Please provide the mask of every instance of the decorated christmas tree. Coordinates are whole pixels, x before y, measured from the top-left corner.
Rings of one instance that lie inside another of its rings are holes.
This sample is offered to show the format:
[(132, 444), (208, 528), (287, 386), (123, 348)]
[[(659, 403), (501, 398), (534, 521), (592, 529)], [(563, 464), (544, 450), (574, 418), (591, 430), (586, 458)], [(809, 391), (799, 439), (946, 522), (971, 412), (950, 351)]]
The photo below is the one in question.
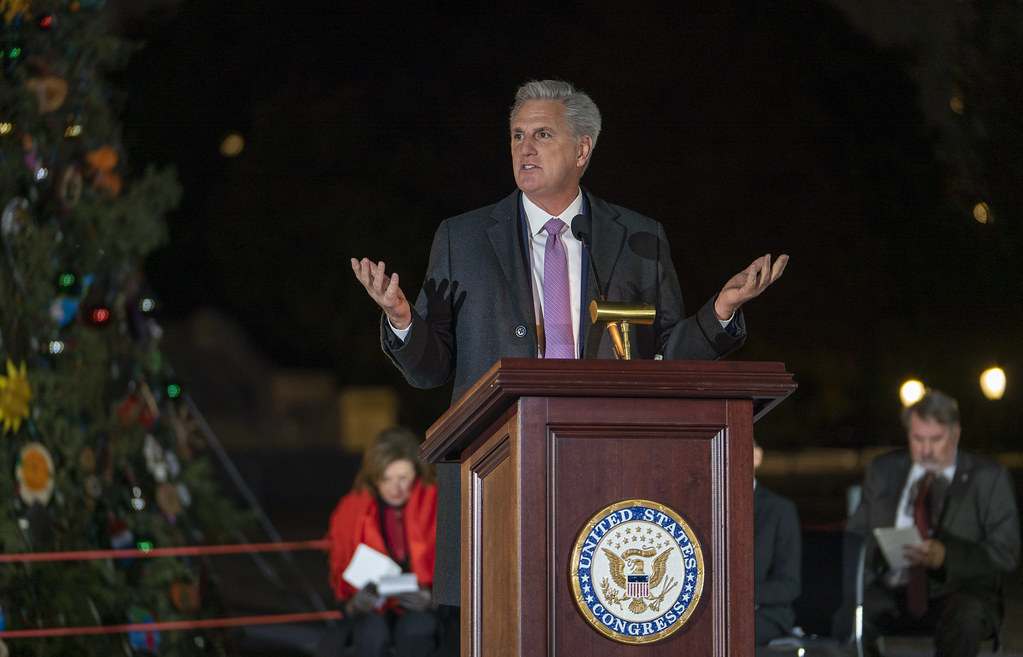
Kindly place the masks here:
[[(146, 255), (166, 239), (164, 215), (178, 203), (180, 191), (174, 171), (135, 168), (122, 147), (118, 117), (121, 94), (108, 82), (136, 48), (107, 29), (105, 0), (0, 0), (0, 207), (2, 211), (0, 270), (0, 554), (0, 631), (39, 631), (39, 636), (0, 637), (0, 655), (164, 655), (223, 654), (226, 650), (216, 631), (187, 629), (160, 632), (131, 630), (49, 635), (49, 630), (199, 619), (217, 616), (217, 597), (202, 557), (94, 558), (96, 553), (209, 544), (233, 536), (236, 515), (217, 487), (209, 459), (181, 400), (181, 388), (160, 355), (160, 333), (142, 269)], [(57, 553), (76, 553), (60, 561), (16, 559), (17, 555)]]

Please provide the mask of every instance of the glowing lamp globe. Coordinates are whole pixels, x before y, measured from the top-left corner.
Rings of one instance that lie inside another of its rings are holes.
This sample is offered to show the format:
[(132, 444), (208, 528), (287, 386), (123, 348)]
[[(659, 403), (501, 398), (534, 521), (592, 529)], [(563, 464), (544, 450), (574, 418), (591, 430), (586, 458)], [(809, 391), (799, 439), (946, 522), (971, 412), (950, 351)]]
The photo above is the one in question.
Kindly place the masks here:
[(981, 389), (986, 398), (990, 400), (996, 400), (1001, 399), (1004, 393), (1006, 385), (1006, 377), (1004, 371), (998, 367), (993, 367), (986, 370), (980, 377), (980, 383)]

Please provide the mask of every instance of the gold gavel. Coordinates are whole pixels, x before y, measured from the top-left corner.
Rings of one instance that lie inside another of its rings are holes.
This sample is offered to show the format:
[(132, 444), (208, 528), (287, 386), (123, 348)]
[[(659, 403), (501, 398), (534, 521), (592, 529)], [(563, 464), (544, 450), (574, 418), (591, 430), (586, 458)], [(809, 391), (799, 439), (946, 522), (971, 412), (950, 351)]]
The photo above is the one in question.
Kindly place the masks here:
[(599, 322), (606, 323), (615, 348), (616, 356), (620, 359), (631, 359), (631, 348), (629, 338), (629, 323), (644, 324), (652, 324), (656, 316), (656, 310), (653, 304), (628, 302), (598, 302), (594, 299), (589, 306), (591, 321), (595, 324)]

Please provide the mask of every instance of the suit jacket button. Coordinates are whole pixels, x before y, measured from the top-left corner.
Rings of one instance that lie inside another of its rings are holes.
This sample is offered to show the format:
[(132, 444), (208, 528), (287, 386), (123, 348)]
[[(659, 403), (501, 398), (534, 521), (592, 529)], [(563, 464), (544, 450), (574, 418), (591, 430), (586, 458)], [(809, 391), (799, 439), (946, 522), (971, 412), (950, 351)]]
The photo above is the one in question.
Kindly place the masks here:
[(519, 326), (515, 328), (515, 333), (517, 337), (522, 338), (526, 336), (527, 330), (525, 326)]

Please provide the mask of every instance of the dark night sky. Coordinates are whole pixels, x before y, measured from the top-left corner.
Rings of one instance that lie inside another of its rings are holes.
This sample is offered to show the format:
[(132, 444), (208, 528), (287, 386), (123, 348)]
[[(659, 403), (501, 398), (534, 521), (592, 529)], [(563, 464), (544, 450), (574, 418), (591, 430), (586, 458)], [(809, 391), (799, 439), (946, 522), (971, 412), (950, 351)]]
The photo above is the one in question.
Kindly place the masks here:
[[(868, 444), (892, 438), (899, 383), (911, 375), (958, 395), (979, 443), (1006, 449), (1023, 426), (1013, 375), (1020, 376), (1019, 346), (1023, 343), (1018, 205), (1002, 221), (986, 227), (971, 221), (949, 193), (965, 175), (957, 163), (938, 159), (948, 146), (923, 116), (912, 71), (920, 57), (877, 45), (826, 2), (644, 2), (580, 2), (567, 9), (529, 1), (508, 7), (366, 3), (362, 8), (322, 2), (186, 1), (127, 22), (130, 33), (148, 41), (121, 80), (128, 93), (125, 133), (135, 162), (174, 165), (184, 188), (184, 203), (169, 219), (171, 242), (149, 260), (148, 274), (170, 320), (207, 305), (221, 307), (243, 324), (267, 356), (282, 365), (332, 368), (342, 384), (393, 383), (433, 417), (443, 410), (447, 393), (411, 393), (378, 350), (375, 307), (350, 275), (349, 256), (381, 258), (401, 274), (411, 296), (424, 272), (430, 237), (441, 219), (497, 200), (513, 189), (506, 138), (507, 110), (516, 85), (530, 78), (563, 77), (590, 93), (604, 114), (604, 128), (583, 184), (599, 196), (658, 218), (666, 225), (691, 313), (734, 273), (764, 252), (791, 254), (784, 279), (746, 309), (751, 337), (736, 359), (785, 361), (801, 388), (758, 426), (781, 444)], [(998, 406), (982, 400), (976, 382), (981, 369), (996, 362), (1008, 371), (1010, 390)], [(228, 160), (216, 154), (220, 138), (236, 129), (247, 139), (242, 156)], [(993, 163), (986, 173), (996, 185), (1000, 174)]]

